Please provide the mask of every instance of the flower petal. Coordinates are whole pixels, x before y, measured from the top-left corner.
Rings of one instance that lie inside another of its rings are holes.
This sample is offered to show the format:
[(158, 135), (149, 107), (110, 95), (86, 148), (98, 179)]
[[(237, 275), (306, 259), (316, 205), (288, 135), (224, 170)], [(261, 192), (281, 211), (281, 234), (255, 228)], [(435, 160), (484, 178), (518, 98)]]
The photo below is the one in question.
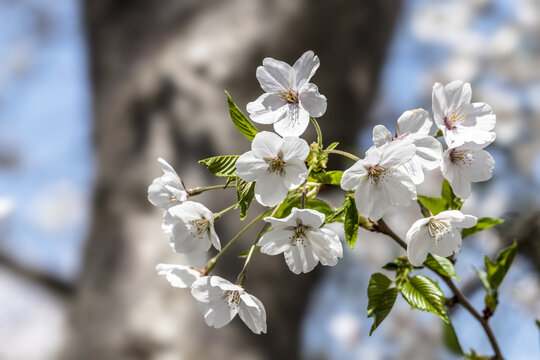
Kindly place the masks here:
[(272, 158), (276, 157), (281, 146), (283, 142), (282, 138), (276, 134), (268, 131), (263, 131), (256, 134), (252, 142), (252, 151), (254, 156), (260, 159), (264, 159), (264, 157), (268, 157)]
[(381, 152), (381, 159), (379, 163), (381, 166), (386, 168), (393, 167), (397, 167), (402, 165), (412, 159), (416, 152), (416, 148), (414, 144), (407, 140), (395, 140), (379, 148)]
[(303, 134), (307, 127), (309, 123), (309, 114), (303, 107), (296, 104), (290, 104), (286, 106), (287, 112), (287, 116), (278, 122), (274, 123), (274, 129), (279, 135), (284, 136), (299, 136)]
[(297, 188), (307, 179), (308, 175), (308, 170), (303, 160), (292, 159), (286, 162), (286, 166), (283, 171), (281, 175), (284, 186), (289, 190)]
[(285, 89), (292, 84), (291, 78), (294, 74), (292, 67), (284, 62), (270, 58), (265, 58), (263, 61), (263, 66), (257, 67), (256, 76), (262, 89), (266, 92), (271, 93), (275, 93)]
[(158, 264), (156, 267), (157, 274), (166, 276), (167, 281), (174, 287), (181, 288), (186, 288), (191, 287), (194, 282), (201, 277), (201, 273), (194, 269), (190, 267), (182, 265), (164, 264)]
[(327, 107), (327, 100), (325, 96), (319, 93), (318, 87), (315, 85), (310, 83), (305, 86), (299, 93), (299, 99), (301, 107), (305, 109), (311, 117), (319, 117), (323, 115), (326, 111)]
[(375, 221), (381, 219), (389, 205), (386, 193), (383, 188), (380, 187), (375, 184), (371, 184), (367, 175), (359, 179), (357, 187), (355, 189), (355, 200), (358, 211), (360, 215)]
[(286, 101), (272, 93), (265, 93), (256, 100), (247, 104), (246, 108), (249, 114), (251, 119), (255, 122), (263, 124), (271, 124), (281, 120), (286, 116)]
[(239, 157), (236, 163), (237, 175), (241, 178), (246, 181), (255, 181), (266, 173), (269, 165), (263, 160), (255, 156), (252, 151), (248, 151)]
[(314, 269), (314, 268), (318, 263), (318, 259), (314, 255), (308, 243), (306, 246), (299, 245), (293, 246), (288, 250), (284, 252), (284, 257), (287, 264), (292, 272), (296, 274), (307, 273)]
[(268, 175), (261, 177), (256, 181), (255, 186), (255, 197), (258, 202), (263, 205), (268, 206), (272, 206), (276, 205), (285, 199), (289, 189), (284, 185), (282, 178), (279, 174), (275, 174), (269, 173)]
[(339, 258), (343, 258), (343, 248), (338, 235), (329, 229), (319, 229), (307, 231), (312, 250), (322, 265), (329, 266), (333, 266), (337, 264)]
[(446, 97), (444, 91), (444, 86), (440, 83), (435, 83), (433, 87), (432, 96), (432, 108), (434, 119), (436, 124), (439, 129), (446, 129), (444, 122), (444, 118), (446, 114), (448, 107)]
[[(249, 294), (245, 293), (241, 295), (241, 300), (238, 311), (240, 317), (250, 330), (257, 334), (266, 333), (267, 329), (266, 320), (266, 312), (264, 306), (260, 300)], [(247, 305), (251, 302), (247, 300), (249, 299), (256, 305), (254, 306)]]
[(287, 250), (291, 247), (291, 236), (293, 235), (293, 231), (289, 230), (282, 230), (274, 229), (264, 234), (260, 239), (258, 244), (262, 253), (269, 255), (276, 255), (281, 253)]
[(447, 100), (448, 107), (454, 104), (455, 108), (459, 108), (465, 104), (469, 104), (471, 100), (472, 94), (470, 83), (465, 83), (462, 81), (456, 80), (444, 86), (444, 93)]
[(359, 160), (352, 166), (348, 169), (344, 171), (340, 184), (340, 185), (343, 190), (350, 191), (354, 189), (358, 184), (361, 178), (367, 176), (368, 173), (366, 167), (369, 167), (370, 163), (369, 165), (365, 160)]
[(319, 228), (323, 223), (325, 219), (325, 215), (320, 212), (313, 209), (303, 209), (293, 208), (291, 212), (293, 216), (301, 221), (304, 225), (315, 228)]
[(301, 88), (304, 84), (308, 83), (312, 76), (313, 76), (320, 65), (319, 57), (315, 55), (313, 51), (309, 50), (304, 53), (296, 62), (293, 66), (295, 73), (295, 84), (297, 88)]
[(416, 146), (416, 157), (421, 164), (423, 169), (431, 170), (434, 169), (440, 165), (442, 157), (442, 144), (434, 138), (430, 136), (425, 136), (412, 139), (414, 145)]
[(412, 110), (406, 111), (398, 118), (396, 128), (396, 134), (399, 138), (401, 136), (412, 135), (428, 135), (430, 131), (433, 124), (433, 121), (430, 119), (429, 114), (426, 110), (422, 109), (416, 109)]
[(431, 236), (424, 220), (429, 220), (427, 219), (421, 219), (422, 223), (419, 223), (419, 225), (414, 224), (408, 232), (406, 237), (408, 242), (407, 251), (407, 255), (411, 264), (415, 266), (421, 266), (426, 259), (428, 253), (435, 244), (435, 239)]
[(444, 257), (447, 257), (459, 251), (461, 247), (462, 241), (461, 235), (460, 231), (456, 229), (452, 229), (452, 230), (442, 236), (442, 238), (435, 242), (435, 244), (432, 250), (434, 254)]
[(292, 159), (297, 159), (303, 161), (306, 159), (310, 151), (309, 146), (306, 141), (300, 138), (296, 137), (285, 137), (282, 144), (280, 148), (284, 160), (288, 161)]
[(373, 129), (373, 144), (378, 147), (384, 146), (386, 144), (392, 141), (393, 137), (389, 130), (383, 125), (376, 125)]
[(416, 198), (416, 186), (409, 176), (401, 171), (396, 169), (390, 169), (386, 177), (386, 181), (377, 184), (378, 187), (382, 187), (390, 204), (400, 206), (408, 206), (413, 199)]

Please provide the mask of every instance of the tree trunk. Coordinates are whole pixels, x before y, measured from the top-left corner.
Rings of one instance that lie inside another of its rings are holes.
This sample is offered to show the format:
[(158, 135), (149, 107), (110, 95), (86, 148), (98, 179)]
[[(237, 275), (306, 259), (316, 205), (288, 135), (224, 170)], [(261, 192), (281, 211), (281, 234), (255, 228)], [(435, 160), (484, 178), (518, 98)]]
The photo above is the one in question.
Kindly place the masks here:
[[(343, 147), (353, 147), (376, 90), (377, 78), (398, 10), (399, 1), (269, 1), (87, 0), (85, 10), (93, 87), (97, 170), (92, 225), (71, 318), (73, 329), (65, 359), (299, 359), (300, 324), (317, 271), (297, 277), (289, 271), (281, 257), (255, 256), (245, 287), (265, 304), (268, 316), (268, 335), (255, 336), (237, 319), (220, 331), (207, 327), (188, 290), (173, 288), (153, 270), (157, 263), (186, 263), (184, 257), (173, 253), (160, 229), (160, 212), (146, 201), (146, 188), (161, 172), (156, 159), (161, 155), (175, 167), (188, 187), (218, 184), (196, 160), (219, 154), (240, 154), (249, 150), (250, 143), (241, 136), (230, 122), (223, 90), (227, 89), (241, 108), (262, 93), (255, 78), (255, 69), (266, 55), (292, 63), (306, 50), (313, 49), (321, 60), (321, 67), (313, 80), (328, 99), (328, 111), (320, 122), (327, 141), (340, 141)], [(233, 281), (244, 261), (235, 257), (251, 243), (255, 229), (233, 248), (216, 272)], [(224, 194), (206, 194), (195, 199), (216, 212), (235, 202), (234, 189)], [(216, 226), (223, 244), (229, 240), (240, 224), (236, 214), (227, 214)], [(253, 204), (250, 214), (261, 208)], [(314, 139), (312, 130), (304, 137)]]

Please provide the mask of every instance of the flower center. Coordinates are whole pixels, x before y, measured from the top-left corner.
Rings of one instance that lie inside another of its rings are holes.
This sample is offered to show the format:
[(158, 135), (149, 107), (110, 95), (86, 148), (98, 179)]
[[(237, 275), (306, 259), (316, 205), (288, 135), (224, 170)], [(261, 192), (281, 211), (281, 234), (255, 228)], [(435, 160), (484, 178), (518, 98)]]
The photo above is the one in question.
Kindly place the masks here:
[(299, 104), (298, 91), (296, 90), (290, 84), (284, 89), (286, 90), (280, 90), (278, 94), (277, 95), (288, 103), (291, 104)]
[(202, 239), (204, 234), (208, 232), (210, 227), (210, 221), (205, 218), (201, 218), (201, 219), (190, 220), (189, 223), (191, 225), (190, 230), (191, 235), (200, 239)]
[(292, 234), (290, 238), (291, 242), (291, 245), (294, 246), (300, 245), (304, 247), (306, 247), (306, 243), (307, 235), (306, 236), (307, 227), (300, 223), (295, 229), (293, 235)]
[(428, 224), (429, 230), (430, 233), (432, 237), (436, 239), (437, 242), (445, 235), (450, 232), (450, 228), (449, 224), (445, 221), (434, 218), (431, 218)]
[(456, 108), (454, 104), (445, 116), (443, 120), (445, 125), (448, 130), (455, 130), (458, 124), (462, 123), (466, 118), (466, 114), (462, 111), (461, 107), (457, 109)]
[(228, 291), (226, 294), (227, 298), (227, 302), (228, 306), (232, 309), (236, 309), (239, 307), (240, 297), (239, 292), (237, 291)]
[(450, 152), (449, 157), (450, 157), (450, 161), (455, 164), (467, 165), (471, 166), (474, 159), (474, 154), (471, 152), (465, 149), (461, 150), (456, 149), (452, 149)]
[(271, 173), (281, 174), (286, 166), (286, 162), (278, 155), (277, 157), (271, 158), (267, 157), (263, 158), (266, 162), (268, 165), (267, 171)]
[(387, 169), (378, 165), (373, 165), (375, 166), (371, 166), (368, 170), (369, 178), (370, 183), (374, 183), (376, 184), (380, 181), (387, 181), (386, 178)]

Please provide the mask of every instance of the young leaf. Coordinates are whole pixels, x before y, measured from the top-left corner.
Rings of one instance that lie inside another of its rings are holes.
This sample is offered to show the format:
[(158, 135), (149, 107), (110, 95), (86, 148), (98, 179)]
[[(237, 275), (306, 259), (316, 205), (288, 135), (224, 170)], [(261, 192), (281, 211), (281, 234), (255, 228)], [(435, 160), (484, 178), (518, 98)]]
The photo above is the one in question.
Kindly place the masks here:
[(502, 250), (498, 255), (496, 259), (495, 263), (491, 262), (487, 256), (485, 258), (485, 262), (487, 273), (487, 277), (492, 289), (496, 289), (500, 286), (514, 259), (516, 253), (517, 247), (517, 242), (514, 242), (512, 245)]
[(415, 308), (432, 313), (436, 315), (446, 322), (450, 322), (448, 316), (444, 309), (445, 300), (444, 298), (444, 294), (436, 283), (427, 277), (421, 275), (417, 275), (407, 280), (400, 289), (401, 294), (410, 305)]
[(354, 247), (357, 239), (358, 233), (358, 229), (360, 222), (359, 215), (355, 203), (354, 199), (351, 197), (346, 197), (344, 229), (346, 240), (348, 245), (352, 250)]
[(238, 203), (241, 209), (240, 214), (240, 220), (244, 220), (247, 214), (247, 211), (253, 199), (254, 195), (254, 191), (255, 183), (253, 182), (247, 182), (239, 178), (238, 177), (236, 181), (237, 197)]
[(337, 209), (330, 215), (326, 217), (325, 223), (336, 222), (344, 222), (345, 220), (345, 214), (347, 207), (347, 199), (345, 199), (345, 202)]
[[(250, 249), (247, 250), (237, 255), (239, 256), (236, 257), (241, 258), (247, 258), (248, 254), (249, 256)], [(260, 252), (260, 246), (256, 246), (254, 252)]]
[(308, 181), (312, 182), (316, 182), (324, 184), (333, 185), (340, 185), (341, 180), (343, 173), (343, 171), (329, 171), (327, 172), (323, 172), (313, 173), (309, 176)]
[(228, 93), (226, 91), (230, 115), (231, 118), (234, 124), (238, 129), (247, 139), (252, 140), (259, 131), (257, 129), (249, 119), (249, 118), (244, 115), (234, 102)]
[(397, 288), (389, 288), (393, 282), (384, 275), (380, 273), (374, 273), (371, 277), (368, 287), (368, 300), (369, 298), (367, 313), (368, 317), (374, 317), (374, 322), (370, 331), (370, 336), (388, 315), (394, 305), (398, 292)]
[(446, 258), (433, 254), (429, 253), (425, 262), (425, 264), (442, 275), (458, 280), (460, 280), (455, 271), (455, 269), (451, 261)]
[(333, 143), (329, 145), (326, 149), (327, 150), (332, 150), (336, 148), (339, 144), (339, 142), (333, 142)]
[(450, 352), (456, 355), (464, 355), (463, 350), (459, 342), (457, 335), (453, 326), (451, 322), (449, 322), (444, 324), (443, 329), (443, 340), (445, 345)]
[(199, 163), (207, 166), (209, 171), (215, 175), (219, 177), (227, 177), (236, 176), (236, 169), (235, 165), (239, 155), (225, 155), (223, 156), (218, 156), (205, 159), (199, 161)]
[[(279, 218), (283, 218), (289, 215), (294, 207), (301, 208), (301, 196), (294, 196), (285, 200), (280, 206), (274, 215), (274, 217)], [(305, 204), (305, 208), (313, 209), (322, 213), (326, 216), (330, 216), (334, 213), (334, 209), (328, 204), (324, 201), (319, 199), (306, 199)]]
[(441, 197), (443, 199), (447, 202), (448, 205), (448, 209), (455, 209), (459, 210), (463, 204), (463, 200), (456, 196), (453, 191), (449, 182), (445, 179), (442, 184)]
[(448, 205), (447, 201), (441, 198), (430, 197), (419, 195), (418, 194), (418, 199), (423, 203), (426, 208), (430, 210), (430, 212), (434, 215), (436, 215), (441, 212), (449, 209), (449, 205)]
[(496, 219), (487, 217), (483, 217), (478, 220), (476, 225), (470, 228), (463, 229), (462, 232), (462, 238), (464, 238), (473, 234), (484, 230), (504, 222), (504, 220), (500, 219)]

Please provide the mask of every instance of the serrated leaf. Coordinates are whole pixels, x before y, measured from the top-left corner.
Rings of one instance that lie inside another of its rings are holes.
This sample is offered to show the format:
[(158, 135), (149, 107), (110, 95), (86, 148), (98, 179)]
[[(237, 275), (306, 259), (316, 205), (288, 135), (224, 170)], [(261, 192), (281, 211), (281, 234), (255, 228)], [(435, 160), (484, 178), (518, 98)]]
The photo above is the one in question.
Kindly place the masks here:
[(487, 273), (487, 278), (490, 284), (492, 289), (496, 289), (499, 287), (507, 273), (514, 259), (517, 249), (517, 242), (514, 242), (512, 245), (502, 250), (498, 255), (495, 262), (491, 262), (487, 256), (485, 258), (485, 262)]
[(463, 350), (459, 342), (457, 335), (453, 326), (451, 322), (449, 322), (444, 324), (443, 329), (443, 341), (448, 350), (452, 353), (458, 355), (464, 355)]
[(433, 254), (429, 253), (425, 262), (425, 264), (442, 275), (452, 278), (456, 280), (460, 280), (455, 271), (455, 269), (451, 261), (446, 258)]
[(446, 200), (445, 200), (441, 198), (430, 197), (419, 195), (418, 194), (418, 199), (423, 203), (426, 208), (428, 208), (433, 215), (436, 215), (443, 211), (448, 210), (449, 206)]
[(430, 312), (441, 318), (444, 322), (449, 322), (448, 316), (444, 309), (445, 300), (444, 298), (444, 294), (436, 283), (427, 277), (421, 275), (417, 275), (407, 280), (400, 289), (402, 295), (411, 306), (420, 310)]
[(500, 224), (504, 222), (504, 220), (487, 217), (483, 217), (478, 220), (476, 225), (470, 228), (463, 229), (462, 232), (462, 238), (464, 238), (471, 235), (484, 230), (492, 227), (496, 225)]
[(229, 110), (230, 116), (234, 124), (237, 128), (247, 139), (252, 140), (259, 131), (250, 120), (249, 118), (244, 115), (234, 102), (228, 93), (226, 91)]
[(397, 288), (389, 288), (393, 282), (384, 275), (380, 273), (374, 273), (371, 277), (368, 287), (368, 300), (369, 298), (367, 313), (368, 317), (374, 317), (374, 322), (370, 331), (370, 337), (374, 331), (382, 322), (387, 316), (391, 310), (395, 302), (398, 292)]
[(254, 195), (254, 191), (255, 183), (253, 182), (247, 182), (237, 177), (236, 183), (237, 195), (238, 204), (240, 205), (241, 212), (240, 210), (240, 220), (244, 220), (247, 214), (248, 209), (253, 199)]
[(442, 184), (441, 197), (443, 199), (447, 202), (448, 206), (448, 209), (457, 209), (457, 210), (461, 209), (461, 208), (463, 204), (463, 200), (456, 196), (453, 191), (449, 182), (445, 179)]
[(316, 182), (329, 185), (340, 185), (341, 180), (343, 173), (343, 171), (330, 171), (326, 172), (323, 172), (313, 173), (309, 176), (308, 181), (312, 182)]
[(333, 143), (329, 145), (326, 149), (327, 150), (332, 150), (336, 148), (339, 144), (339, 142), (333, 142)]
[(218, 177), (229, 177), (236, 176), (236, 168), (235, 164), (239, 156), (237, 155), (223, 155), (204, 159), (199, 161), (199, 165), (200, 164), (207, 166), (208, 170)]
[(326, 217), (325, 223), (336, 222), (344, 222), (345, 218), (345, 212), (347, 205), (347, 200), (344, 200), (346, 201), (329, 216)]
[(351, 197), (346, 197), (344, 228), (345, 235), (348, 246), (352, 249), (354, 249), (358, 234), (358, 229), (360, 222), (359, 215), (355, 203), (354, 199)]

